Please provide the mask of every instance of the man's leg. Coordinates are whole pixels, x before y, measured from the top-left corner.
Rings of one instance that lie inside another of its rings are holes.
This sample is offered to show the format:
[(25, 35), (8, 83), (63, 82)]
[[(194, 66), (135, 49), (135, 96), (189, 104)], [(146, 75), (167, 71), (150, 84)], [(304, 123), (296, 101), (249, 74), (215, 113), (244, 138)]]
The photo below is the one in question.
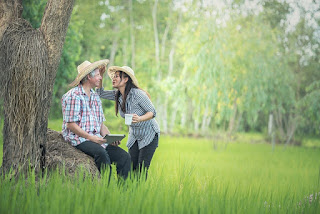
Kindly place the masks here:
[(126, 151), (121, 148), (117, 146), (108, 145), (106, 149), (106, 150), (109, 155), (111, 162), (116, 164), (117, 172), (117, 174), (121, 176), (125, 179), (126, 179), (130, 170), (130, 156)]
[(76, 148), (80, 150), (86, 154), (94, 158), (95, 163), (101, 173), (101, 169), (103, 169), (107, 167), (108, 164), (110, 166), (111, 163), (110, 158), (106, 150), (100, 145), (91, 141), (86, 141), (76, 146)]

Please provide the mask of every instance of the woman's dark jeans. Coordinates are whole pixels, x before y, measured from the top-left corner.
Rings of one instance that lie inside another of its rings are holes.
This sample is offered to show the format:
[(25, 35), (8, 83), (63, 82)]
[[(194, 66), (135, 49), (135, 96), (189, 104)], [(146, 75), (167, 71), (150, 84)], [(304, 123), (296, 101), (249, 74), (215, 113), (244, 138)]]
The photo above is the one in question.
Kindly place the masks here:
[(76, 146), (76, 148), (80, 150), (86, 154), (94, 158), (95, 163), (98, 168), (100, 172), (105, 168), (108, 166), (110, 167), (110, 176), (111, 174), (111, 163), (115, 163), (116, 164), (117, 174), (121, 176), (125, 179), (126, 179), (130, 170), (130, 156), (126, 151), (121, 148), (116, 146), (108, 145), (105, 150), (101, 145), (100, 145), (91, 141), (86, 141)]
[(141, 175), (142, 170), (144, 170), (146, 174), (146, 179), (147, 177), (147, 172), (151, 163), (152, 158), (156, 149), (158, 146), (158, 134), (156, 134), (152, 142), (148, 145), (139, 150), (138, 146), (138, 142), (136, 141), (133, 146), (129, 149), (129, 153), (130, 153), (133, 170), (134, 171), (140, 170), (138, 171)]

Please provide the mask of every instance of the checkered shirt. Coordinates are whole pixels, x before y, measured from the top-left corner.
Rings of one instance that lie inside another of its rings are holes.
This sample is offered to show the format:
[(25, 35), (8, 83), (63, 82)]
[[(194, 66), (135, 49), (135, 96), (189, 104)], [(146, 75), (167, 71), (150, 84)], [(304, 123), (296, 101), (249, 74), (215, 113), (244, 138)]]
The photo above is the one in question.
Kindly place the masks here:
[[(141, 149), (146, 146), (150, 144), (153, 140), (157, 133), (160, 138), (160, 129), (158, 124), (155, 118), (156, 116), (156, 111), (151, 101), (145, 92), (139, 89), (131, 88), (131, 89), (127, 96), (126, 103), (126, 113), (131, 114), (136, 114), (140, 116), (144, 115), (148, 112), (153, 112), (153, 118), (149, 120), (137, 123), (131, 124), (129, 127), (129, 133), (128, 137), (127, 146), (130, 149), (134, 144), (137, 140), (139, 149)], [(118, 90), (105, 90), (101, 88), (96, 91), (102, 99), (115, 100), (115, 95)], [(121, 95), (119, 98), (119, 110), (121, 117), (125, 118), (125, 114), (122, 110), (121, 107), (123, 100)]]
[(62, 104), (63, 122), (62, 128), (63, 136), (66, 141), (71, 143), (71, 145), (76, 146), (83, 142), (89, 140), (84, 138), (77, 135), (69, 130), (66, 126), (68, 122), (75, 122), (79, 127), (87, 132), (87, 133), (101, 137), (100, 132), (101, 126), (105, 118), (103, 113), (101, 101), (98, 95), (91, 89), (91, 96), (90, 101), (81, 84), (80, 83), (77, 87), (73, 88), (63, 95), (61, 102)]

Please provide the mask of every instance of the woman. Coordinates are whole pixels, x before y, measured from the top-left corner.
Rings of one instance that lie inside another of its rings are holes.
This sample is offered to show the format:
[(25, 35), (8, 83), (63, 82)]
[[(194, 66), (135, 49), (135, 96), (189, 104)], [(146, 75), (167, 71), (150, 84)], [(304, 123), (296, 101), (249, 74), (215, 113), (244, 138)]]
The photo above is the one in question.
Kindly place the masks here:
[[(134, 171), (139, 170), (140, 174), (142, 169), (146, 170), (146, 175), (156, 148), (157, 148), (160, 135), (160, 130), (157, 121), (155, 120), (156, 112), (154, 107), (150, 99), (150, 95), (141, 89), (139, 88), (137, 79), (134, 75), (134, 71), (128, 66), (118, 67), (120, 66), (111, 66), (108, 70), (108, 74), (111, 79), (114, 90), (105, 91), (102, 86), (102, 80), (99, 88), (96, 91), (101, 98), (107, 99), (115, 101), (115, 111), (117, 116), (120, 111), (120, 116), (124, 118), (125, 114), (133, 114), (132, 123), (129, 127), (129, 133), (127, 145)], [(100, 69), (101, 77), (105, 71), (104, 67)]]

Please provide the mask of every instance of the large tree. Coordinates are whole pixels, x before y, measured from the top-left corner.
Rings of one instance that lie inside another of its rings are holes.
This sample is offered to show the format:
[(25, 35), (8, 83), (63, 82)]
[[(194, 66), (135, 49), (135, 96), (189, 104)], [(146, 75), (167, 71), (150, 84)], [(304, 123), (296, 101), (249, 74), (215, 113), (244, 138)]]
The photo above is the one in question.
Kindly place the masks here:
[(22, 0), (0, 0), (0, 65), (1, 69), (0, 76), (0, 89), (4, 104), (3, 108), (4, 112), (3, 145), (3, 159), (2, 170), (5, 172), (12, 168), (16, 173), (20, 168), (22, 172), (26, 172), (29, 168), (33, 169), (37, 172), (43, 167), (42, 158), (43, 150), (46, 140), (47, 127), (48, 117), (51, 101), (53, 86), (68, 26), (74, 3), (74, 0), (48, 0), (41, 24), (38, 29), (34, 29), (27, 21), (22, 18)]

